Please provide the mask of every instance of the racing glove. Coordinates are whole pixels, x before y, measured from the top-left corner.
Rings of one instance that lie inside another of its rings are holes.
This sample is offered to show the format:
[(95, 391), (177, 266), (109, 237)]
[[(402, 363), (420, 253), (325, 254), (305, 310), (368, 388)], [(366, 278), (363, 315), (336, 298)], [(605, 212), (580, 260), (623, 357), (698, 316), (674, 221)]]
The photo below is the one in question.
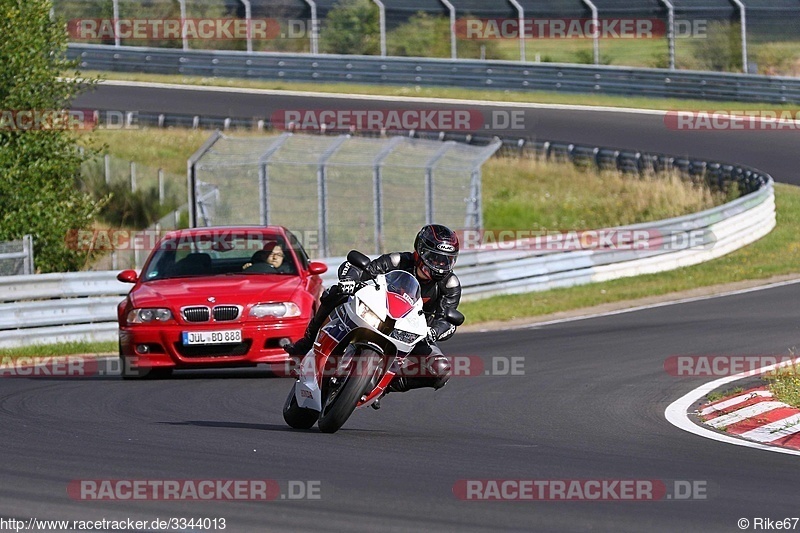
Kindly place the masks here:
[(432, 344), (436, 342), (438, 338), (438, 334), (437, 330), (433, 327), (429, 327), (428, 333), (426, 337), (426, 341), (430, 344)]
[(339, 281), (339, 289), (342, 295), (352, 296), (358, 289), (358, 285), (357, 281), (353, 280), (346, 279)]

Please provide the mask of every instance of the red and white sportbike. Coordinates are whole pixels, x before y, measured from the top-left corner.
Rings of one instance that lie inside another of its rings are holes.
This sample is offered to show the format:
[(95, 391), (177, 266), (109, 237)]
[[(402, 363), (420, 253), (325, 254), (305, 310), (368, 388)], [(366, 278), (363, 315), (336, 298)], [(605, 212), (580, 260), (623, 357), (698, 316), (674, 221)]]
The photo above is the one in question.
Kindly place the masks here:
[[(341, 428), (356, 408), (370, 405), (380, 398), (396, 374), (400, 362), (420, 342), (424, 342), (428, 331), (419, 282), (408, 272), (398, 270), (379, 275), (374, 279), (364, 282), (354, 295), (336, 308), (318, 334), (313, 349), (303, 359), (299, 368), (299, 376), (288, 396), (283, 409), (284, 419), (289, 426), (298, 429), (310, 429), (316, 422), (322, 432), (332, 433)], [(368, 257), (356, 251), (351, 251), (347, 258), (349, 263), (364, 270), (370, 261)], [(447, 320), (459, 326), (463, 321), (463, 314), (454, 310), (448, 313)]]

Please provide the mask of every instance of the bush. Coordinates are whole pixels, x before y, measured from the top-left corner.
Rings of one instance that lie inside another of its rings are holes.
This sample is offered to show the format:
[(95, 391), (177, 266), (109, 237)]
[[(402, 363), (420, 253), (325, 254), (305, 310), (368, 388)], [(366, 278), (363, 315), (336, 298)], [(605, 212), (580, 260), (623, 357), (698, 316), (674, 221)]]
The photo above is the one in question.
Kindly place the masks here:
[(366, 55), (376, 55), (380, 53), (380, 33), (379, 12), (377, 6), (369, 0), (340, 0), (323, 21), (320, 39), (320, 51), (324, 53)]
[[(387, 51), (389, 55), (413, 57), (438, 57), (451, 58), (450, 17), (434, 16), (421, 12), (412, 17), (405, 23), (387, 34)], [(457, 38), (457, 52), (459, 58), (481, 58), (481, 45), (485, 46), (487, 59), (502, 59), (498, 50), (496, 41), (482, 41)]]
[[(101, 204), (79, 190), (77, 186), (83, 155), (78, 151), (74, 137), (65, 130), (17, 130), (9, 128), (0, 130), (0, 240), (14, 240), (30, 232), (34, 237), (36, 267), (42, 272), (75, 270), (84, 263), (87, 254), (68, 248), (65, 240), (70, 230), (86, 229), (91, 226)], [(67, 37), (63, 22), (50, 20), (51, 3), (46, 0), (32, 0), (18, 1), (4, 0), (0, 5), (0, 58), (0, 110), (59, 110), (64, 108), (79, 90), (81, 83), (93, 84), (90, 80), (82, 80), (77, 70), (78, 62), (65, 60)]]
[(694, 38), (691, 43), (694, 58), (697, 62), (694, 68), (704, 70), (742, 72), (741, 39), (741, 25), (713, 22), (709, 24), (706, 38)]

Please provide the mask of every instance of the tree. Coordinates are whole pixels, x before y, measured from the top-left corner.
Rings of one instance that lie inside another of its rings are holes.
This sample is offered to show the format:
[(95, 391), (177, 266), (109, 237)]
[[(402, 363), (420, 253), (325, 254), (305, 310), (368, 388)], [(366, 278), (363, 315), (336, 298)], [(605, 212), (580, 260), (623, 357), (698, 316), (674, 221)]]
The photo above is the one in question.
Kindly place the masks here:
[[(33, 234), (36, 266), (43, 272), (77, 270), (86, 258), (85, 252), (71, 249), (65, 240), (70, 232), (90, 227), (101, 205), (80, 190), (80, 167), (85, 156), (78, 151), (76, 136), (64, 129), (20, 128), (19, 120), (5, 121), (0, 128), (0, 240), (14, 240), (25, 234)], [(6, 119), (31, 111), (38, 113), (63, 110), (82, 87), (94, 82), (80, 79), (77, 61), (66, 60), (67, 36), (64, 23), (50, 19), (51, 3), (47, 0), (0, 0), (0, 81), (0, 111)]]
[(325, 53), (365, 55), (376, 55), (380, 53), (380, 35), (379, 12), (377, 6), (369, 0), (340, 0), (324, 19), (323, 29), (320, 36), (321, 51)]

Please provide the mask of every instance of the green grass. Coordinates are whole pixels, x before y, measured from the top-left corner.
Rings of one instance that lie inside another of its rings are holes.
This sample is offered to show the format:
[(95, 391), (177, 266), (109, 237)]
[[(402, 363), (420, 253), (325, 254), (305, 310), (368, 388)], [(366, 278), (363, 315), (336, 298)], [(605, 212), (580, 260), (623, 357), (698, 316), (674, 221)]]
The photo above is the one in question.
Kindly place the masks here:
[(4, 358), (35, 357), (49, 357), (71, 355), (102, 354), (116, 354), (118, 349), (118, 344), (116, 341), (104, 342), (81, 342), (74, 342), (50, 344), (44, 344), (14, 348), (8, 348), (0, 349), (0, 359)]
[(800, 408), (800, 365), (797, 365), (777, 370), (764, 377), (768, 384), (770, 390), (777, 400), (788, 404), (794, 407)]
[(609, 171), (597, 172), (593, 168), (583, 169), (568, 163), (546, 162), (538, 159), (492, 158), (482, 168), (482, 178), (485, 230), (568, 230), (606, 227), (658, 220), (697, 212), (724, 203), (728, 197), (722, 193), (712, 193), (706, 186), (683, 181), (677, 175), (640, 177)]
[(175, 128), (162, 129), (142, 128), (127, 130), (100, 129), (90, 134), (82, 134), (82, 144), (86, 147), (103, 152), (107, 152), (120, 160), (131, 161), (153, 168), (162, 168), (166, 172), (182, 176), (185, 182), (187, 159), (211, 136), (209, 131)]
[[(87, 71), (82, 74), (86, 77), (100, 77), (106, 79), (181, 84), (199, 86), (212, 86), (328, 93), (353, 95), (360, 94), (370, 95), (481, 100), (527, 103), (584, 105), (665, 110), (710, 109), (758, 110), (764, 108), (765, 104), (734, 102), (712, 102), (701, 100), (638, 97), (564, 93), (539, 91), (480, 90), (451, 87), (443, 88), (412, 86), (374, 85), (341, 83), (330, 83), (294, 82), (215, 77), (207, 77), (137, 73)], [(793, 110), (797, 106), (769, 104), (769, 109), (782, 110)]]
[(493, 320), (501, 321), (524, 317), (531, 317), (614, 302), (667, 294), (674, 292), (751, 279), (763, 279), (780, 275), (800, 273), (800, 243), (797, 237), (800, 233), (800, 187), (776, 183), (777, 226), (771, 233), (749, 246), (709, 262), (666, 272), (560, 289), (515, 295), (499, 296), (461, 304), (459, 308), (468, 318), (468, 323), (477, 323)]
[(741, 387), (736, 387), (729, 390), (719, 392), (715, 392), (709, 393), (706, 397), (709, 403), (715, 402), (721, 399), (739, 394), (745, 390)]

